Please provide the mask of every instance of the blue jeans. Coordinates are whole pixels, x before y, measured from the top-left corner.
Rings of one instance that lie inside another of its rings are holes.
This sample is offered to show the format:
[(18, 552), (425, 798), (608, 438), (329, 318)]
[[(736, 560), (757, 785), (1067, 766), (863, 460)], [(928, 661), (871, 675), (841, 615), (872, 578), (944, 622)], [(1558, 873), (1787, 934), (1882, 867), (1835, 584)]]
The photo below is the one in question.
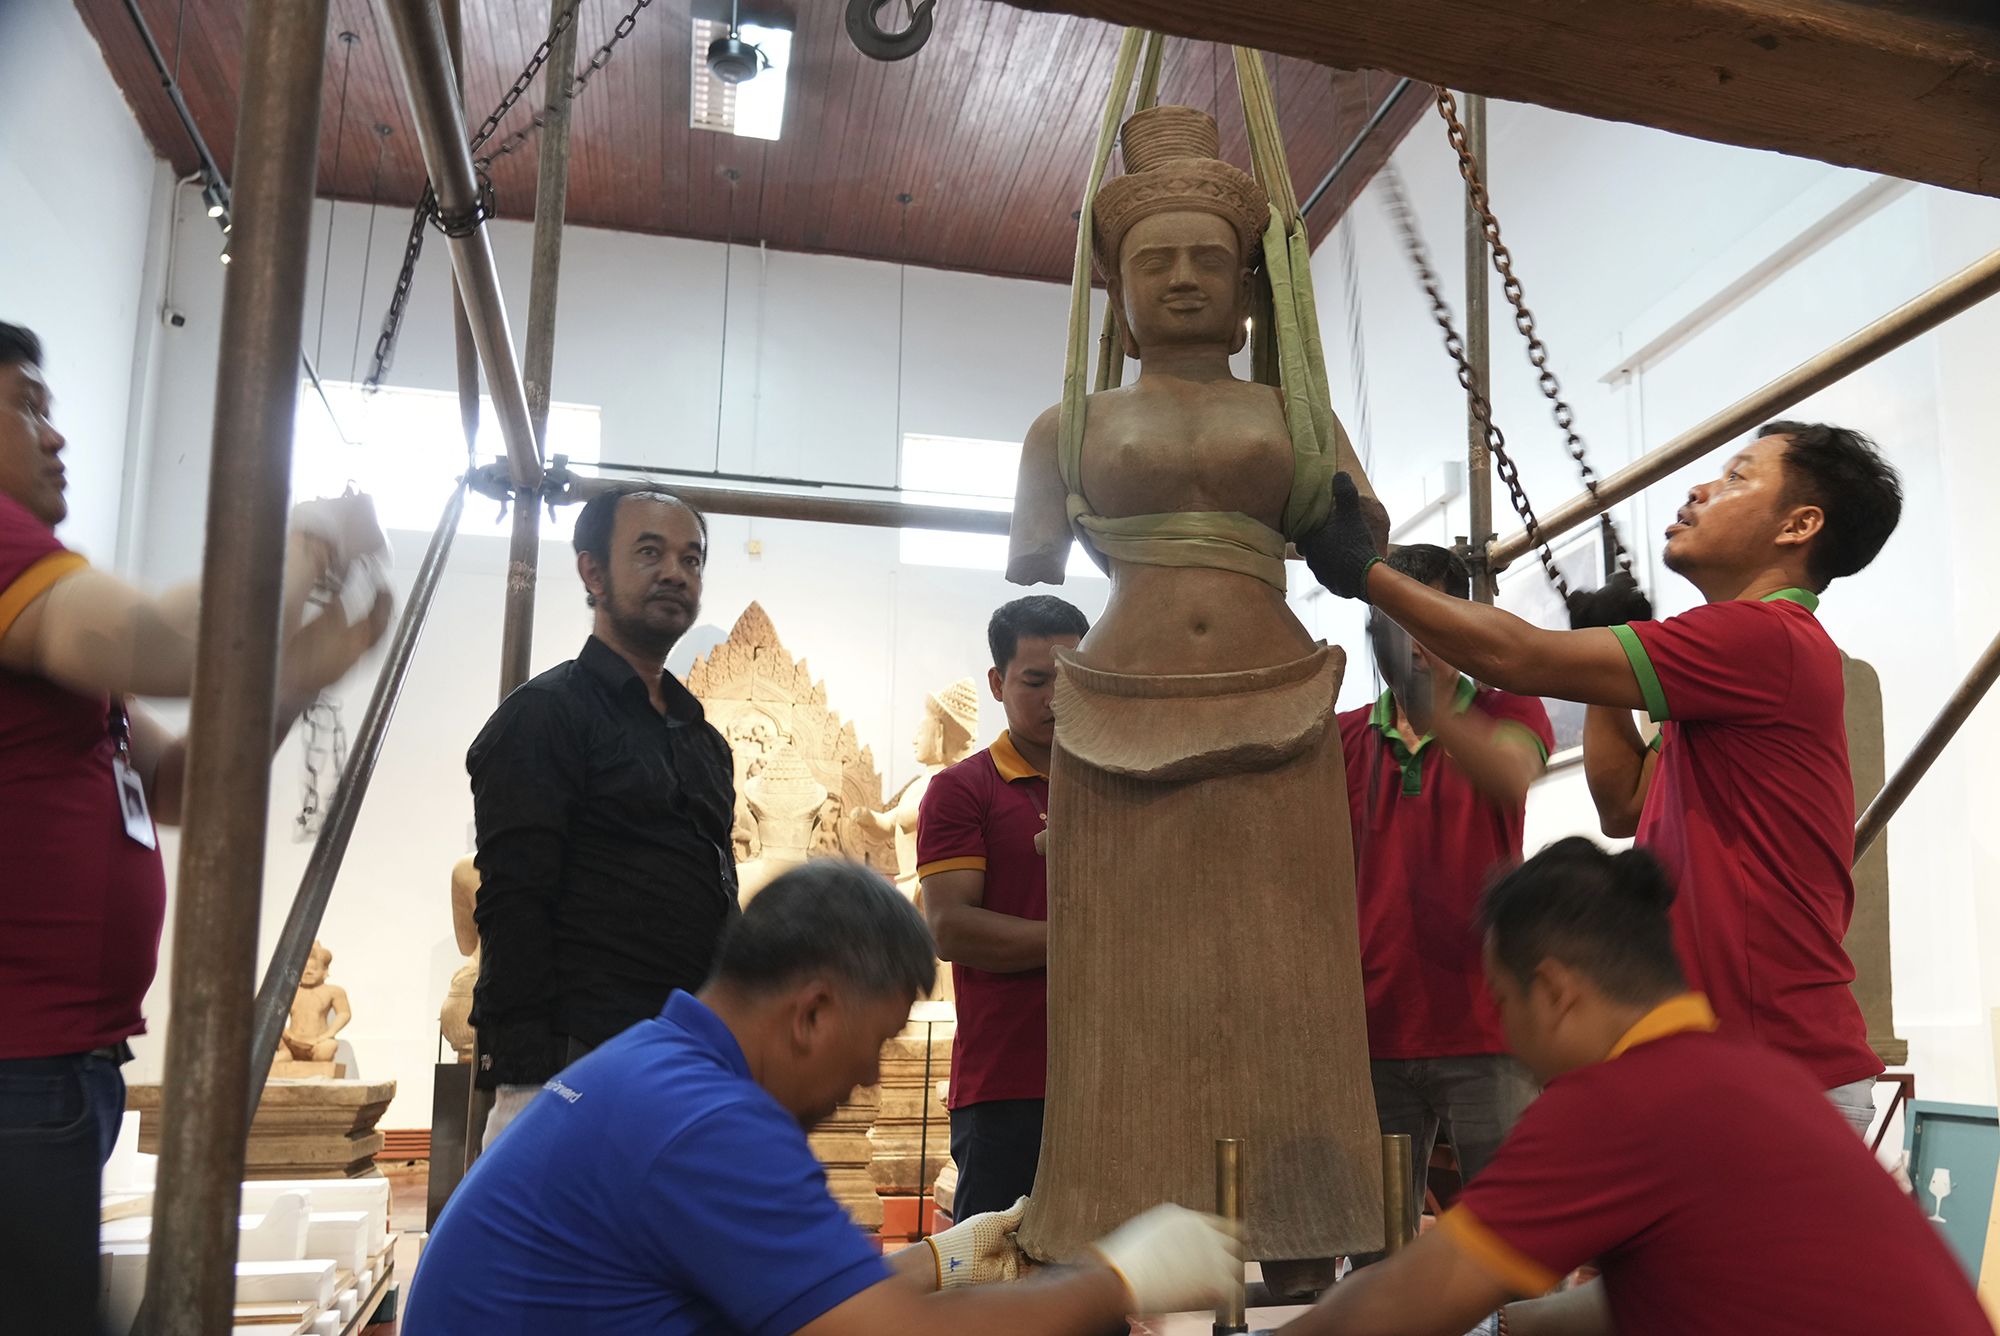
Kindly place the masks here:
[(130, 1054), (120, 1047), (54, 1058), (0, 1059), (0, 1292), (9, 1296), (4, 1324), (10, 1329), (62, 1336), (95, 1334), (99, 1282), (98, 1237), (101, 1171), (115, 1144), (124, 1111), (125, 1085), (118, 1065)]

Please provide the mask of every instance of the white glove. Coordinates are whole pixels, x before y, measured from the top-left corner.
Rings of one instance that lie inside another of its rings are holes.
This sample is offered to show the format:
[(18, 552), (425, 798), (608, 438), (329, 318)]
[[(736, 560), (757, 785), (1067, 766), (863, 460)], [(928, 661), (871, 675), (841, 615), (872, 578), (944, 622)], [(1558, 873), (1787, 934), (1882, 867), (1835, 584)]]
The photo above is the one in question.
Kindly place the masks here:
[(1123, 1279), (1131, 1296), (1131, 1313), (1148, 1314), (1212, 1308), (1243, 1289), (1241, 1246), (1231, 1225), (1220, 1218), (1172, 1205), (1159, 1205), (1129, 1221), (1093, 1246), (1096, 1254)]
[(933, 1249), (939, 1290), (1017, 1280), (1024, 1261), (1014, 1238), (1028, 1205), (1028, 1197), (1022, 1196), (1009, 1210), (977, 1214), (923, 1240)]
[(389, 551), (388, 541), (380, 526), (371, 496), (351, 492), (340, 497), (316, 499), (299, 503), (291, 512), (291, 528), (294, 533), (315, 538), (326, 545), (330, 552), (329, 571), (341, 576), (356, 562), (374, 559), (386, 564)]
[(394, 596), (381, 572), (366, 562), (354, 568), (367, 583), (354, 586), (368, 601), (360, 617), (349, 619), (346, 599), (334, 599), (288, 637), (280, 650), (279, 687), (286, 696), (307, 699), (340, 681), (386, 633), (394, 612)]

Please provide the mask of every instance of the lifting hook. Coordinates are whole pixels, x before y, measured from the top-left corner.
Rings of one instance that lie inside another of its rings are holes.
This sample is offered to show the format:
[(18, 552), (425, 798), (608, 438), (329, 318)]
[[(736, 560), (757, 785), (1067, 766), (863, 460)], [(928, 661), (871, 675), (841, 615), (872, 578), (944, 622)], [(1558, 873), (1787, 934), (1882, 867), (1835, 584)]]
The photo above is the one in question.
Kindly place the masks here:
[(845, 12), (845, 26), (851, 42), (862, 54), (879, 61), (899, 61), (915, 55), (928, 41), (932, 33), (935, 0), (918, 0), (915, 5), (903, 0), (910, 17), (909, 26), (899, 32), (890, 33), (879, 25), (878, 15), (895, 4), (898, 0), (848, 0)]

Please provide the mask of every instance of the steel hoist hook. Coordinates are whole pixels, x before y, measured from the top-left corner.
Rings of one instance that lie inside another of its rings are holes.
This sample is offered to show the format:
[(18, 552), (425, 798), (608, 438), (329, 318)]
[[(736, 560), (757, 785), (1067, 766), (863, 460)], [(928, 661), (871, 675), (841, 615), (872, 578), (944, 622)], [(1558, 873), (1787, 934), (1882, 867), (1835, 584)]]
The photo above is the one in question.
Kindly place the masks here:
[(903, 1), (910, 18), (909, 26), (898, 32), (889, 32), (879, 25), (878, 16), (885, 10), (896, 4), (898, 0), (848, 0), (845, 12), (845, 27), (851, 43), (864, 55), (879, 61), (899, 61), (915, 55), (932, 36), (935, 0)]

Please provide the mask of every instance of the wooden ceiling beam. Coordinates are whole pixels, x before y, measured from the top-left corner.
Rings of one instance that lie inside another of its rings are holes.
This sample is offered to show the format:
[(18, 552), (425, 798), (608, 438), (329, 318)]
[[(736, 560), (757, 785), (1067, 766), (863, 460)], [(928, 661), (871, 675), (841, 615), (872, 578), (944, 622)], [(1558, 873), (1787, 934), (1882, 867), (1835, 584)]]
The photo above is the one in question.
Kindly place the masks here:
[(1980, 194), (2000, 195), (2000, 7), (1975, 0), (1534, 0), (1009, 0), (1027, 9), (1076, 14), (1203, 40), (1244, 43), (1342, 68), (1380, 68), (1436, 84), (1610, 120), (1633, 122), (1705, 139), (1802, 156)]

